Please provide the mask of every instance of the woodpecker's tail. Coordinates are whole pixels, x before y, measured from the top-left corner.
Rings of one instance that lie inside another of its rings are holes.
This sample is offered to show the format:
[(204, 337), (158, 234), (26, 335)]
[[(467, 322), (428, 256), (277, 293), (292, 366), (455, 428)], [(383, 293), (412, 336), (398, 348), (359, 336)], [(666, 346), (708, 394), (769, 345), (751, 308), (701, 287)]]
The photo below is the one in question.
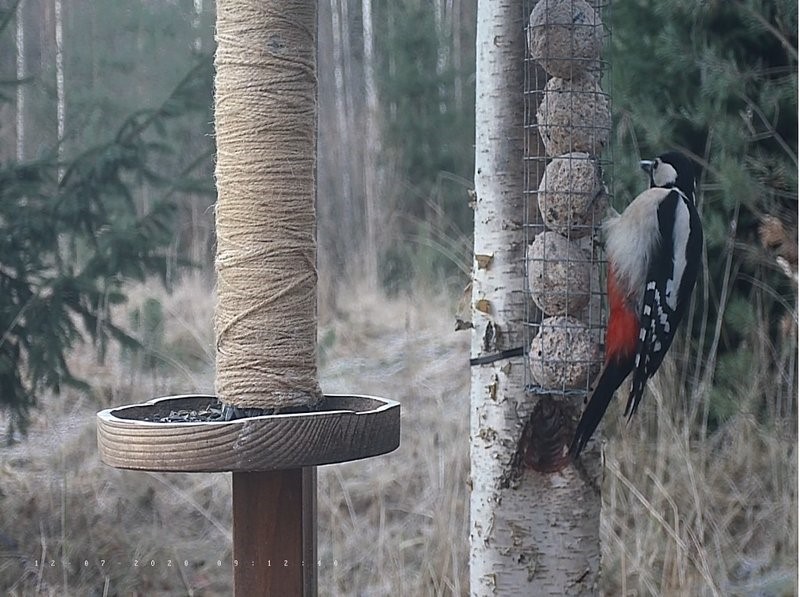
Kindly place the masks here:
[(617, 388), (621, 385), (632, 369), (633, 361), (629, 359), (622, 363), (612, 360), (606, 364), (594, 385), (594, 389), (588, 404), (585, 409), (578, 424), (569, 452), (573, 459), (578, 457), (596, 429), (608, 406)]

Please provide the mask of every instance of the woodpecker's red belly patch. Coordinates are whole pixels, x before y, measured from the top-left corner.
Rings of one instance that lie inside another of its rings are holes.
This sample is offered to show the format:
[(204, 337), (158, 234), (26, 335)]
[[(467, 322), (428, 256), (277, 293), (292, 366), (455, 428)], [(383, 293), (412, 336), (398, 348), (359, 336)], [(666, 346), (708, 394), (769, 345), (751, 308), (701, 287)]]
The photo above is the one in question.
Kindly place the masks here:
[(639, 327), (638, 314), (630, 308), (630, 300), (619, 287), (616, 280), (616, 276), (613, 270), (609, 270), (607, 289), (610, 308), (610, 312), (606, 338), (606, 364), (613, 359), (620, 361), (632, 358), (635, 353), (638, 341)]

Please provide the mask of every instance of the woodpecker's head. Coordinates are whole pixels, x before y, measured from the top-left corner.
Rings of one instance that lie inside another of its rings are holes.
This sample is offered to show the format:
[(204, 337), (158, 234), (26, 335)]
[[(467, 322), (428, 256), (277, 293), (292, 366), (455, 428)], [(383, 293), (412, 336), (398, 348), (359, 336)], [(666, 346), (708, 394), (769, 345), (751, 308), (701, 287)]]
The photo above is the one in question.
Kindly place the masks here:
[(674, 152), (667, 152), (652, 160), (644, 160), (640, 162), (641, 167), (649, 175), (651, 187), (672, 188), (677, 188), (694, 202), (696, 186), (694, 168), (690, 160), (680, 153)]

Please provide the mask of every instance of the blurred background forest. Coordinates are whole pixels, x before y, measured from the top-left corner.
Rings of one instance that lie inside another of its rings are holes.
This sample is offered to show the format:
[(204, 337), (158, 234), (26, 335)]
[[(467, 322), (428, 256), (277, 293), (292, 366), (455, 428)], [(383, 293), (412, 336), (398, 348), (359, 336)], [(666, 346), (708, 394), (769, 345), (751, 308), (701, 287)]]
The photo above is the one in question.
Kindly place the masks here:
[[(8, 442), (0, 469), (0, 587), (14, 594), (216, 594), (228, 590), (229, 488), (227, 477), (124, 473), (103, 467), (95, 456), (92, 413), (98, 408), (171, 393), (213, 391), (213, 224), (213, 2), (206, 0), (95, 2), (84, 0), (0, 0), (0, 422)], [(794, 594), (797, 550), (797, 4), (791, 0), (635, 1), (603, 10), (612, 34), (605, 52), (613, 67), (607, 84), (614, 106), (613, 192), (619, 209), (643, 186), (636, 161), (672, 148), (690, 153), (701, 166), (700, 202), (706, 233), (706, 260), (685, 339), (653, 386), (649, 409), (611, 445), (604, 517), (604, 581), (610, 594)], [(320, 481), (321, 594), (463, 594), (466, 590), (468, 492), (468, 333), (453, 334), (453, 318), (472, 265), (470, 197), (474, 150), (476, 0), (325, 0), (319, 3), (319, 105), (318, 218), (321, 382), (325, 391), (371, 391), (409, 403), (401, 450), (377, 464), (324, 468)], [(130, 565), (134, 559), (155, 563), (145, 569)]]

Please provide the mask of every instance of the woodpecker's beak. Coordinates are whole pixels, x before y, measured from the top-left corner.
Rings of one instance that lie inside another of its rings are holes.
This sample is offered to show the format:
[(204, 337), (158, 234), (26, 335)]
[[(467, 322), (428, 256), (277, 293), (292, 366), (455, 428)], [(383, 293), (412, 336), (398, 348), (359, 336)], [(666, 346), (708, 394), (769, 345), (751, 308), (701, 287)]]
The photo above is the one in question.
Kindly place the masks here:
[(644, 171), (649, 175), (651, 176), (654, 163), (654, 161), (652, 160), (643, 160), (639, 162), (642, 169)]

